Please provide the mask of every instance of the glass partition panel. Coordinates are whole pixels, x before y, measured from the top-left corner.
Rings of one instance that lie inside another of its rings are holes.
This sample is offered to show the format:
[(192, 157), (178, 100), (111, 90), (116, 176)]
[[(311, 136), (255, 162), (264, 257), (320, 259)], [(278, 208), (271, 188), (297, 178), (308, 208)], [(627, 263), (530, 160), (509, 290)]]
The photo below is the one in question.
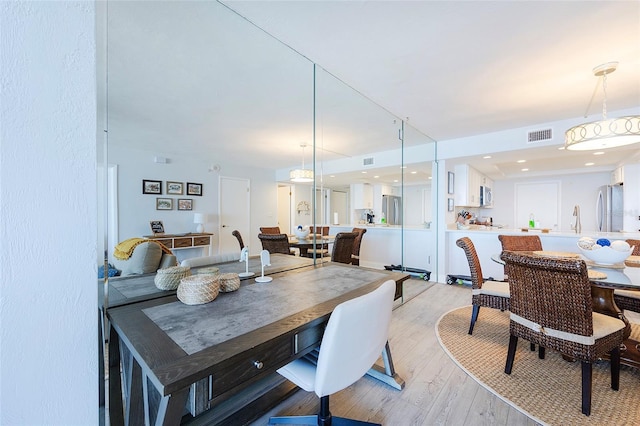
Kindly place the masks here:
[(403, 133), (404, 139), (404, 157), (403, 191), (405, 222), (403, 244), (404, 261), (407, 268), (415, 269), (412, 273), (420, 278), (437, 280), (437, 217), (439, 193), (438, 188), (436, 153), (436, 142), (410, 125), (405, 120)]
[(316, 190), (320, 196), (316, 197), (315, 216), (317, 222), (330, 225), (332, 234), (350, 231), (354, 228), (366, 228), (360, 247), (360, 265), (378, 268), (402, 264), (402, 229), (403, 225), (402, 202), (402, 121), (389, 112), (320, 67), (316, 65), (316, 95), (315, 156)]
[(275, 177), (275, 169), (298, 163), (301, 157), (300, 141), (307, 141), (306, 155), (311, 155), (313, 138), (313, 64), (218, 2), (111, 2), (108, 11), (108, 151), (109, 163), (118, 166), (117, 202), (117, 232), (112, 232), (109, 247), (127, 239), (152, 235), (150, 221), (161, 221), (166, 234), (194, 233), (201, 227), (212, 235), (210, 245), (194, 248), (170, 247), (179, 261), (191, 257), (240, 251), (238, 241), (230, 234), (237, 229), (253, 255), (258, 253), (262, 245), (257, 237), (260, 227), (278, 226), (278, 188)]

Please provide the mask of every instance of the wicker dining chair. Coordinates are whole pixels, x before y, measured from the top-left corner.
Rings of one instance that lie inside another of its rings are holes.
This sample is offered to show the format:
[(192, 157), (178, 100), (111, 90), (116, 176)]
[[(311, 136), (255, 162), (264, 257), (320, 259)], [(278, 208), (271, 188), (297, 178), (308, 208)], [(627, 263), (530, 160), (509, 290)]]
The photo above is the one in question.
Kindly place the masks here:
[(260, 227), (260, 232), (263, 234), (281, 234), (280, 228), (277, 226), (273, 227)]
[(510, 304), (510, 336), (508, 353), (505, 368), (505, 374), (511, 374), (519, 337), (540, 346), (540, 358), (544, 358), (544, 348), (554, 349), (564, 355), (582, 361), (582, 413), (588, 416), (591, 411), (592, 363), (608, 353), (611, 361), (611, 388), (615, 390), (619, 389), (620, 351), (625, 325), (621, 320), (615, 317), (593, 312), (592, 305), (591, 287), (585, 262), (581, 260), (552, 258), (507, 251), (502, 254), (502, 259), (509, 265), (510, 277), (509, 284), (511, 297)]
[[(621, 309), (640, 313), (640, 291), (630, 290), (614, 290), (614, 300), (617, 306)], [(627, 239), (626, 242), (634, 248), (632, 255), (640, 256), (640, 240), (634, 239)]]
[[(329, 256), (329, 245), (325, 243), (318, 243), (315, 247), (308, 249), (307, 253), (307, 257), (313, 258), (320, 257)], [(330, 228), (329, 226), (311, 226), (309, 231), (313, 234), (324, 236), (328, 236)]]
[(500, 240), (502, 246), (502, 250), (515, 251), (538, 251), (542, 250), (542, 246), (541, 241), (539, 236), (535, 235), (498, 235), (498, 239)]
[(240, 246), (240, 250), (244, 249), (244, 245), (242, 237), (239, 231), (238, 230), (234, 230), (232, 233), (232, 235), (236, 237)]
[(353, 247), (358, 234), (354, 232), (342, 232), (337, 234), (334, 243), (331, 257), (331, 261), (340, 263), (351, 264), (352, 260)]
[(257, 236), (261, 241), (263, 250), (267, 250), (270, 254), (279, 253), (292, 255), (294, 254), (290, 249), (288, 237), (286, 234), (264, 234), (262, 233)]
[(468, 334), (472, 334), (481, 307), (486, 307), (503, 310), (509, 310), (509, 296), (510, 298), (508, 283), (504, 282), (490, 281), (484, 281), (480, 262), (473, 243), (468, 237), (464, 237), (457, 240), (456, 244), (463, 249), (467, 258), (469, 266), (472, 286), (472, 301), (473, 311)]
[(364, 228), (353, 228), (352, 231), (358, 234), (354, 242), (353, 250), (352, 257), (351, 255), (353, 265), (359, 266), (359, 257), (362, 240), (363, 236), (368, 230)]

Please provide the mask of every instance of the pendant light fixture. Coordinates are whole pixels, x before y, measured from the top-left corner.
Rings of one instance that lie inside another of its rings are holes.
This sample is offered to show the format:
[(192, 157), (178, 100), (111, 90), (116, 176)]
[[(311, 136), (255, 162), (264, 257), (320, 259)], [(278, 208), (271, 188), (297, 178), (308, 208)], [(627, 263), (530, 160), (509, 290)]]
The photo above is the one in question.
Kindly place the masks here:
[(607, 120), (606, 91), (607, 75), (612, 73), (617, 69), (618, 62), (610, 62), (601, 65), (593, 69), (595, 77), (602, 77), (602, 83), (604, 95), (603, 104), (603, 120), (581, 124), (568, 129), (565, 133), (565, 148), (569, 150), (590, 150), (612, 148), (636, 143), (640, 142), (640, 116), (625, 116)]
[(306, 143), (301, 143), (301, 147), (303, 152), (302, 157), (302, 169), (295, 169), (290, 171), (290, 181), (300, 183), (312, 182), (314, 178), (313, 170), (305, 169), (304, 156), (304, 150), (306, 146)]

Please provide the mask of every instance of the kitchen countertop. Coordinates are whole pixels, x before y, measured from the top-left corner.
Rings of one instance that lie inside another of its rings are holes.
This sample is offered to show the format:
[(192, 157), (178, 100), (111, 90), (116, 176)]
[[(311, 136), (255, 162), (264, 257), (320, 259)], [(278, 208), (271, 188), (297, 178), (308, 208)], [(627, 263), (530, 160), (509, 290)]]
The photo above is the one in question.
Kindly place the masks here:
[(518, 228), (510, 228), (490, 227), (479, 225), (468, 225), (470, 229), (457, 229), (454, 224), (451, 228), (449, 225), (446, 232), (455, 233), (489, 233), (515, 235), (538, 235), (542, 237), (574, 237), (579, 238), (583, 237), (617, 239), (640, 239), (640, 232), (583, 232), (579, 234), (573, 232), (551, 231), (547, 233), (543, 233), (539, 230), (536, 230), (525, 232)]
[(403, 227), (400, 225), (393, 225), (381, 224), (378, 223), (374, 224), (348, 224), (330, 225), (331, 228), (356, 228), (354, 227), (370, 229), (393, 230), (399, 230), (401, 229), (415, 231), (413, 230), (427, 231), (431, 231), (431, 228), (426, 228), (422, 225), (405, 226)]

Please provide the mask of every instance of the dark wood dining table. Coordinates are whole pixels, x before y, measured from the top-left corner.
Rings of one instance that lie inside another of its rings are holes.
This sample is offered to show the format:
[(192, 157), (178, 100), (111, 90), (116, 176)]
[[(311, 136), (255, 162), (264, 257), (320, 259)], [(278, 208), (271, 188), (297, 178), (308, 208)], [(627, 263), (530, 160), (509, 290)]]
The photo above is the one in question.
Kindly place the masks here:
[(330, 235), (324, 236), (311, 234), (305, 238), (299, 238), (294, 235), (289, 235), (289, 243), (290, 247), (294, 248), (298, 248), (300, 251), (299, 255), (302, 257), (306, 257), (309, 249), (316, 247), (321, 247), (326, 248), (329, 244), (333, 244), (335, 240), (335, 235), (331, 236)]
[[(614, 298), (614, 290), (619, 289), (640, 291), (640, 267), (630, 266), (624, 264), (610, 265), (598, 265), (578, 254), (577, 258), (585, 261), (590, 271), (591, 270), (605, 275), (601, 277), (596, 276), (590, 277), (592, 298), (593, 302), (593, 311), (619, 318), (625, 323), (624, 345), (621, 349), (621, 363), (640, 369), (640, 342), (634, 340), (629, 338), (631, 331), (631, 326), (623, 311), (616, 304)], [(493, 254), (492, 260), (504, 264), (499, 254)], [(555, 257), (560, 255), (556, 252), (551, 252)], [(536, 255), (544, 255), (543, 251)], [(577, 254), (570, 253), (573, 257)]]
[[(371, 291), (388, 279), (396, 281), (396, 298), (402, 295), (402, 283), (410, 276), (406, 274), (326, 262), (305, 267), (272, 273), (273, 281), (267, 284), (257, 283), (251, 278), (241, 282), (239, 290), (229, 293), (222, 293), (212, 302), (201, 305), (184, 305), (173, 295), (112, 307), (107, 310), (110, 326), (110, 417), (115, 423), (138, 424), (152, 423), (170, 425), (191, 420), (214, 424), (230, 421), (244, 423), (273, 403), (281, 400), (297, 388), (274, 372), (287, 363), (313, 350), (322, 338), (324, 326), (334, 308), (340, 303)], [(395, 372), (388, 343), (383, 354), (384, 368), (377, 366), (369, 371), (371, 375), (398, 389), (403, 388), (404, 382)]]

